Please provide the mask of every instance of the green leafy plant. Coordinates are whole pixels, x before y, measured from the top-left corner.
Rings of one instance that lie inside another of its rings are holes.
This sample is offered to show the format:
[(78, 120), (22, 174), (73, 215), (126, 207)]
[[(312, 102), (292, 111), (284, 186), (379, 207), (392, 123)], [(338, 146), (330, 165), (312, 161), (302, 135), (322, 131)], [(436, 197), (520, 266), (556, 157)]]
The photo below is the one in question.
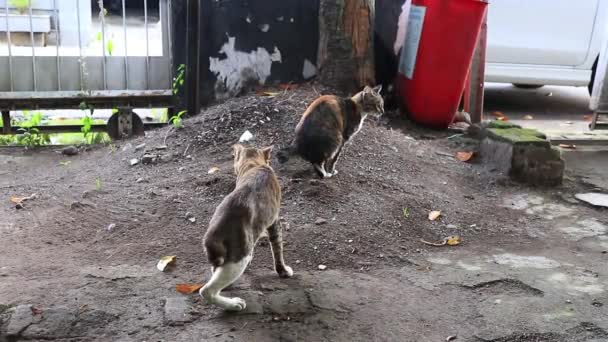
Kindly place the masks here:
[(100, 177), (97, 177), (96, 180), (96, 189), (97, 191), (101, 191), (102, 189), (102, 181)]
[(10, 0), (9, 3), (12, 7), (16, 8), (20, 14), (24, 14), (27, 12), (30, 7), (31, 0)]
[(403, 217), (405, 218), (409, 218), (410, 214), (409, 208), (405, 207), (404, 209), (403, 207)]
[(176, 75), (173, 79), (172, 86), (173, 93), (174, 95), (178, 93), (179, 91), (183, 86), (185, 79), (185, 64), (180, 64), (177, 69), (177, 71)]
[(182, 116), (187, 112), (186, 110), (182, 110), (175, 115), (170, 118), (169, 121), (173, 126), (174, 128), (179, 129), (183, 128), (183, 121)]
[(20, 127), (17, 131), (19, 132), (15, 137), (15, 142), (16, 144), (25, 146), (29, 148), (34, 147), (45, 145), (50, 143), (50, 136), (47, 134), (40, 133), (40, 130), (35, 126), (39, 126), (42, 122), (43, 117), (42, 113), (38, 112), (30, 113), (28, 110), (23, 112), (26, 119), (22, 122), (18, 123)]

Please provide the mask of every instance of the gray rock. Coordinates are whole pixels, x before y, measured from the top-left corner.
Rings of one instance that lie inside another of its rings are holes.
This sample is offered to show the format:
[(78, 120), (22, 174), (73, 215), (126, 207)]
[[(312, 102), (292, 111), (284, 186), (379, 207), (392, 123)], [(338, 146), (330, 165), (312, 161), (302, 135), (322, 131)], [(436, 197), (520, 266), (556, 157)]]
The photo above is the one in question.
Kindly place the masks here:
[(166, 297), (165, 300), (164, 312), (165, 322), (169, 325), (182, 325), (186, 323), (190, 322), (194, 320), (194, 316), (192, 314), (192, 309), (190, 305), (187, 300), (187, 297)]
[(138, 151), (143, 149), (147, 146), (145, 145), (147, 144), (143, 143), (142, 144), (135, 146), (135, 150)]
[(63, 148), (61, 152), (64, 155), (69, 156), (73, 156), (78, 154), (79, 152), (78, 148), (74, 146), (68, 146), (64, 148)]
[(130, 165), (130, 166), (134, 166), (138, 164), (139, 163), (139, 159), (135, 158), (133, 159), (132, 159), (129, 161)]
[(77, 320), (76, 313), (65, 307), (51, 307), (43, 309), (40, 322), (32, 324), (25, 329), (20, 335), (25, 339), (54, 339), (63, 338), (71, 336), (72, 324)]
[(141, 162), (144, 164), (151, 164), (156, 162), (158, 158), (158, 156), (157, 155), (149, 154), (144, 154), (142, 158), (141, 157)]
[(325, 219), (321, 218), (317, 218), (315, 222), (316, 225), (322, 225), (327, 223), (328, 221)]
[(10, 318), (7, 328), (7, 336), (12, 337), (18, 336), (29, 326), (34, 323), (41, 322), (42, 317), (39, 315), (34, 316), (32, 310), (32, 305), (20, 305), (16, 307), (9, 310)]

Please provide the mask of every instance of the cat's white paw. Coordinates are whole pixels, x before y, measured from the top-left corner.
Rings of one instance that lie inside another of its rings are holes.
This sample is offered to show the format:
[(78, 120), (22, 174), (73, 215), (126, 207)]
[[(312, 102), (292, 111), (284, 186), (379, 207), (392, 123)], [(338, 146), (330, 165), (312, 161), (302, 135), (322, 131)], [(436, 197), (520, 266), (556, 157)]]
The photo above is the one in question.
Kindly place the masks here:
[(332, 176), (334, 176), (338, 174), (338, 170), (336, 169), (334, 169), (333, 173), (332, 171)]
[(226, 302), (222, 305), (225, 310), (230, 311), (240, 311), (246, 308), (246, 301), (242, 299), (237, 297), (232, 297), (234, 298), (227, 298)]
[(292, 268), (289, 266), (285, 265), (283, 271), (279, 273), (279, 276), (282, 278), (287, 278), (292, 277), (294, 273)]

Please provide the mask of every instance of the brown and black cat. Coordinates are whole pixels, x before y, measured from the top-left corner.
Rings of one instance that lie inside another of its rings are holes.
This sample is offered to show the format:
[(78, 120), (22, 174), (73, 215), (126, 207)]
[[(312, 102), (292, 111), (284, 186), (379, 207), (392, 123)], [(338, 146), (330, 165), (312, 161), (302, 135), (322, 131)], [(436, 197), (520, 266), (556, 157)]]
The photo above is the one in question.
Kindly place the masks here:
[(281, 150), (278, 154), (279, 163), (285, 163), (291, 155), (298, 155), (312, 164), (321, 178), (331, 177), (337, 174), (335, 167), (337, 161), (344, 147), (362, 127), (367, 115), (379, 116), (384, 113), (384, 102), (380, 93), (382, 85), (372, 88), (367, 86), (360, 92), (350, 98), (342, 98), (337, 96), (325, 95), (318, 98), (306, 109), (295, 129), (295, 138), (292, 145)]
[(254, 247), (261, 236), (268, 234), (274, 259), (275, 269), (279, 276), (284, 278), (293, 276), (293, 270), (284, 263), (282, 244), (282, 230), (279, 220), (279, 214), (281, 199), (281, 189), (277, 178), (269, 163), (272, 146), (261, 149), (247, 148), (241, 145), (234, 145), (234, 166), (237, 177), (235, 189), (225, 197), (216, 209), (203, 240), (204, 247), (213, 272), (211, 279), (198, 293), (208, 301), (230, 311), (240, 311), (246, 307), (246, 302), (240, 298), (230, 298), (219, 295), (221, 291), (240, 277), (252, 259)]

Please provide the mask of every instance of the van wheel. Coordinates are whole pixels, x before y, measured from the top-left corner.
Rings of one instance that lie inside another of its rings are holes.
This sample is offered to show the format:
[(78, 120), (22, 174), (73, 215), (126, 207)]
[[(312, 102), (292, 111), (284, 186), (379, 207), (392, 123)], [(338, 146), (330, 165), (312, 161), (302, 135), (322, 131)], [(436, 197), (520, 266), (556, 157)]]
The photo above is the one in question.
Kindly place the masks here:
[(590, 82), (588, 86), (589, 94), (592, 95), (593, 91), (593, 89), (596, 73), (598, 62), (599, 56), (595, 61), (592, 68), (592, 72)]
[(537, 89), (543, 87), (543, 85), (524, 84), (523, 84), (513, 84), (516, 88), (527, 89)]

